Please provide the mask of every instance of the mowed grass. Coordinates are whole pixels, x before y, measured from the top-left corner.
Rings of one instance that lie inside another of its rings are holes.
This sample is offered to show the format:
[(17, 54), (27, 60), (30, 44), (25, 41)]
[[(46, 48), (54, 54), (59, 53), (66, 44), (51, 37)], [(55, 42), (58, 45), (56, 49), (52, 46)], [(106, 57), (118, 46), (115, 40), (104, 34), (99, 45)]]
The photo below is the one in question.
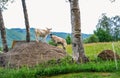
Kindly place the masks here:
[[(120, 73), (119, 75), (120, 72), (79, 72), (81, 73), (75, 73), (65, 74), (57, 76), (48, 77), (49, 78), (119, 78), (120, 77)], [(47, 77), (46, 77), (46, 78), (47, 78)]]
[[(118, 42), (106, 42), (98, 43), (94, 43), (84, 44), (84, 48), (86, 56), (91, 60), (92, 60), (96, 59), (99, 53), (104, 50), (116, 50), (114, 51), (118, 54), (120, 54), (120, 41)], [(72, 46), (70, 45), (68, 45), (66, 50), (71, 56), (72, 54)]]

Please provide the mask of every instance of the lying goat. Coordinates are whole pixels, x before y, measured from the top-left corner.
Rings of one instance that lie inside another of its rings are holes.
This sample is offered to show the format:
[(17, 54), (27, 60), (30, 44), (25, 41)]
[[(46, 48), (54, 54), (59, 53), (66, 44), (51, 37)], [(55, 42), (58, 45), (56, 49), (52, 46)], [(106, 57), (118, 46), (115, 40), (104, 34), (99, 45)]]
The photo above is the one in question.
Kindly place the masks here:
[(35, 29), (35, 31), (36, 41), (39, 42), (39, 37), (41, 42), (42, 41), (46, 42), (46, 37), (49, 36), (47, 35), (51, 33), (49, 32), (53, 29), (49, 28), (45, 28), (47, 29)]
[(61, 44), (64, 50), (66, 49), (65, 46), (67, 45), (66, 40), (60, 37), (50, 34), (50, 36), (54, 43), (55, 41), (55, 44)]

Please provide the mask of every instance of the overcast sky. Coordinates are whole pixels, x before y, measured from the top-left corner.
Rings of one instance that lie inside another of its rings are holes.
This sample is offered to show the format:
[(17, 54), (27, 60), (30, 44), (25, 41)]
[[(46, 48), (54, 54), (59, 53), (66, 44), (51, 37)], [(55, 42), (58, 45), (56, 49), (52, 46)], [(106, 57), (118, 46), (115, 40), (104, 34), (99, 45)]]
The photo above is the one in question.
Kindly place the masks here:
[[(68, 0), (26, 0), (27, 9), (28, 11), (29, 21), (30, 27), (37, 28), (39, 28), (44, 29), (45, 27), (52, 28), (52, 31), (61, 32), (71, 32), (71, 24), (70, 11), (70, 7), (69, 2), (66, 1)], [(108, 0), (79, 0), (79, 4), (81, 13), (81, 19), (82, 33), (92, 34), (94, 32), (92, 31), (96, 29), (96, 24), (98, 23), (98, 19), (99, 19), (102, 13), (107, 13), (107, 16), (111, 16), (120, 15), (120, 0), (116, 0), (116, 2), (112, 3)], [(3, 12), (4, 21), (6, 28), (25, 28), (23, 13), (22, 7), (21, 0), (15, 0), (15, 2), (11, 4), (9, 4), (8, 9)]]

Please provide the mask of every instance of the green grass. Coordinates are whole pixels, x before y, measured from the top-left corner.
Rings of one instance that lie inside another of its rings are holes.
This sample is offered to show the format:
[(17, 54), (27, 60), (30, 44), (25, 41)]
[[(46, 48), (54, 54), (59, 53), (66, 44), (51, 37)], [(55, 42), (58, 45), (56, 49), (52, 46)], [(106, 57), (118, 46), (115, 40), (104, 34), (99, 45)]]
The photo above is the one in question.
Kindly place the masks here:
[[(38, 70), (36, 74), (39, 78), (39, 76), (51, 76), (61, 74), (73, 73), (78, 72), (111, 72), (120, 71), (120, 68), (116, 69), (115, 64), (113, 61), (101, 61), (99, 62), (91, 62), (84, 64), (71, 64), (63, 65), (55, 66), (54, 64), (54, 67), (52, 67), (41, 69), (39, 71)], [(120, 67), (120, 60), (118, 63), (118, 67)]]
[[(120, 74), (119, 74), (120, 72), (80, 72), (80, 73), (69, 73), (69, 74), (62, 74), (62, 75), (57, 75), (57, 76), (48, 77), (48, 78), (119, 78), (120, 77)], [(47, 78), (47, 77), (46, 78)]]
[[(112, 45), (112, 43), (110, 42), (108, 43), (100, 43), (84, 44), (84, 46), (86, 55), (91, 59), (89, 60), (95, 60), (84, 64), (80, 64), (72, 63), (70, 59), (72, 58), (68, 58), (68, 57), (61, 60), (60, 60), (59, 64), (58, 62), (57, 64), (55, 60), (52, 60), (46, 63), (42, 64), (39, 65), (32, 68), (26, 67), (18, 68), (14, 69), (8, 68), (0, 68), (0, 78), (37, 78), (46, 77), (44, 78), (48, 77), (49, 78), (49, 77), (54, 78), (119, 78), (120, 76), (118, 73), (120, 73), (120, 61), (117, 61), (118, 69), (116, 69), (116, 66), (114, 61), (103, 61), (99, 59), (97, 59), (97, 55), (102, 51), (106, 49), (108, 49), (113, 50)], [(119, 46), (120, 42), (114, 42), (115, 51), (119, 54), (120, 54), (120, 48)], [(68, 45), (66, 51), (70, 54), (72, 54), (72, 50), (71, 45)], [(54, 76), (56, 75), (60, 75), (60, 76)], [(105, 73), (105, 77), (103, 77), (104, 75)], [(55, 77), (50, 77), (53, 76)], [(61, 75), (59, 74), (63, 74)], [(70, 73), (72, 74), (69, 74)], [(65, 75), (66, 74), (68, 75)]]
[(25, 67), (21, 67), (23, 68), (17, 69), (3, 68), (0, 69), (0, 78), (35, 78), (34, 74), (36, 73), (36, 68), (30, 68), (32, 69)]
[(2, 48), (0, 46), (0, 54), (2, 52)]
[[(110, 42), (97, 43), (85, 44), (84, 43), (84, 48), (86, 56), (89, 57), (90, 60), (92, 60), (96, 59), (98, 54), (102, 51), (105, 50), (109, 50), (107, 49), (112, 50), (113, 50), (112, 43), (113, 43), (113, 44), (115, 48), (115, 52), (119, 54), (120, 54), (120, 46), (119, 48), (120, 44), (120, 40), (119, 42)], [(72, 54), (72, 47), (73, 46), (69, 45), (68, 44), (66, 52), (67, 51), (71, 56)]]
[[(75, 73), (81, 72), (81, 73), (85, 72), (89, 73), (94, 72), (109, 72), (111, 73), (120, 72), (120, 69), (119, 67), (118, 70), (115, 69), (115, 63), (112, 61), (101, 61), (99, 62), (89, 62), (85, 64), (78, 64), (72, 63), (74, 64), (67, 63), (63, 63), (63, 62), (60, 64), (51, 63), (51, 65), (47, 63), (42, 65), (39, 65), (33, 68), (23, 67), (19, 69), (2, 68), (0, 68), (0, 78), (33, 78), (48, 77), (62, 74)], [(118, 68), (119, 66), (120, 68), (120, 61), (118, 61)]]

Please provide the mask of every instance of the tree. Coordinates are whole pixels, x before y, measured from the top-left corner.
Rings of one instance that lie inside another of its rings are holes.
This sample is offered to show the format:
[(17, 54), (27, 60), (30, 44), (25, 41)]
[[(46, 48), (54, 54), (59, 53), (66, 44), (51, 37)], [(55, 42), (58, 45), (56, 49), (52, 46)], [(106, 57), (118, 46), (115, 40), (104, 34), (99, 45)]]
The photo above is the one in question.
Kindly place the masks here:
[(72, 42), (73, 56), (74, 60), (81, 63), (84, 62), (88, 61), (87, 57), (85, 55), (84, 49), (81, 36), (81, 29), (80, 14), (79, 5), (78, 0), (69, 0), (70, 4), (71, 16), (72, 32)]
[(120, 16), (116, 16), (111, 18), (112, 24), (112, 32), (113, 40), (116, 41), (120, 40)]
[(84, 40), (85, 43), (90, 43), (99, 42), (99, 38), (94, 34)]
[(107, 14), (102, 14), (102, 18), (100, 19), (99, 20), (97, 25), (96, 26), (96, 31), (94, 31), (94, 34), (98, 37), (100, 42), (107, 42), (112, 41), (112, 31), (111, 33), (112, 29), (112, 25), (111, 20), (110, 18), (105, 15)]
[(27, 10), (25, 0), (21, 0), (22, 2), (23, 9), (25, 21), (26, 29), (26, 41), (29, 42), (30, 42), (30, 28), (28, 18)]
[(72, 42), (71, 43), (71, 39), (70, 35), (67, 35), (66, 40), (67, 44), (71, 44)]
[(97, 37), (98, 36), (100, 42), (105, 42), (114, 41), (112, 40), (116, 41), (120, 40), (120, 17), (119, 16), (109, 17), (108, 17), (104, 14), (102, 14), (102, 18), (100, 18), (97, 25), (96, 26), (96, 31), (94, 31), (94, 33)]
[(0, 0), (0, 29), (2, 42), (3, 46), (3, 50), (4, 52), (8, 52), (8, 47), (6, 37), (6, 33), (3, 19), (2, 11), (5, 9), (7, 9), (6, 6), (6, 5), (8, 2), (9, 1), (13, 2), (10, 0)]

